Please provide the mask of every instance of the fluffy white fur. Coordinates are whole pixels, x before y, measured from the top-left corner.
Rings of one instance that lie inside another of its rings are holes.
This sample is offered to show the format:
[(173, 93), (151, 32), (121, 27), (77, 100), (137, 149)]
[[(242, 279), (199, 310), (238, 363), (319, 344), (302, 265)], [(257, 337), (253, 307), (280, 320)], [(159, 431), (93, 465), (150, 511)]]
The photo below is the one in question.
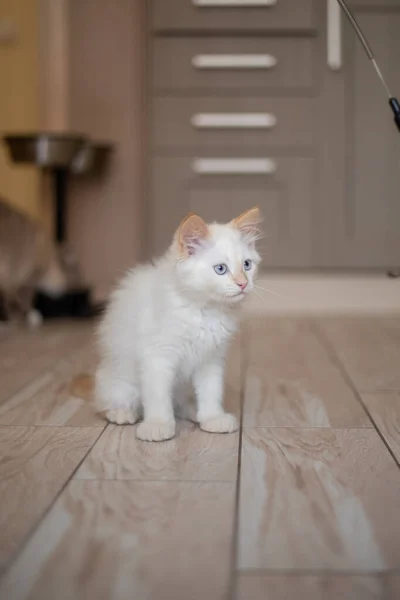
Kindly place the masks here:
[[(136, 435), (140, 440), (159, 441), (172, 438), (175, 434), (174, 408), (185, 412), (185, 416), (189, 416), (191, 391), (195, 394), (197, 407), (191, 416), (205, 432), (228, 433), (237, 430), (238, 425), (235, 417), (224, 412), (223, 405), (224, 369), (227, 346), (237, 328), (239, 315), (238, 307), (252, 289), (260, 258), (255, 248), (255, 241), (258, 234), (259, 213), (256, 207), (228, 224), (206, 224), (197, 215), (189, 215), (181, 224), (167, 253), (154, 264), (140, 266), (127, 274), (113, 294), (106, 314), (100, 326), (100, 347), (102, 359), (96, 374), (96, 403), (98, 411), (104, 411), (108, 420), (117, 424), (134, 423), (143, 415), (143, 421), (137, 426)], [(221, 275), (215, 271), (215, 265), (226, 265), (228, 271)]]

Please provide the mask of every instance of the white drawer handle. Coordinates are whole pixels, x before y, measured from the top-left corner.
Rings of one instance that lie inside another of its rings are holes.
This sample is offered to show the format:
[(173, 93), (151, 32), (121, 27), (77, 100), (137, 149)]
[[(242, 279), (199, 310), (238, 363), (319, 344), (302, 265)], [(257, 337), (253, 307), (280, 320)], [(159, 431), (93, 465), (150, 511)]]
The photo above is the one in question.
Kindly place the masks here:
[(196, 158), (192, 164), (192, 170), (197, 174), (203, 175), (244, 174), (262, 174), (271, 175), (275, 173), (277, 169), (277, 165), (275, 161), (271, 159), (229, 158)]
[(202, 55), (197, 55), (192, 58), (192, 67), (199, 69), (270, 69), (276, 66), (278, 60), (274, 56), (267, 54), (200, 54)]
[(199, 113), (192, 116), (191, 121), (192, 126), (199, 129), (206, 128), (232, 128), (255, 129), (271, 129), (276, 125), (277, 119), (274, 114), (262, 113)]
[(277, 4), (277, 0), (192, 0), (192, 4), (197, 7), (225, 7), (229, 8), (242, 7), (271, 7)]
[(341, 15), (341, 8), (337, 0), (327, 0), (327, 63), (330, 68), (335, 71), (339, 70), (342, 66), (342, 46)]

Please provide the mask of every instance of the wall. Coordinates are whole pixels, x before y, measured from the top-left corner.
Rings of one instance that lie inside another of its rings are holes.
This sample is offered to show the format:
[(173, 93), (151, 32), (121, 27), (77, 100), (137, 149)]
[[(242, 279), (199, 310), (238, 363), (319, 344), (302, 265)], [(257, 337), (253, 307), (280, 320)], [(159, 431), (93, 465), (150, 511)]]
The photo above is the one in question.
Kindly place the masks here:
[[(1, 82), (0, 105), (0, 135), (10, 132), (29, 131), (35, 130), (39, 124), (39, 15), (37, 0), (0, 0), (0, 19), (10, 20), (16, 27), (16, 36), (14, 40), (0, 43), (0, 72)], [(4, 145), (0, 143), (0, 194), (13, 204), (38, 219), (44, 218), (43, 203), (41, 193), (40, 176), (34, 167), (24, 166), (13, 166)]]
[(39, 4), (40, 34), (40, 76), (41, 98), (39, 110), (41, 127), (44, 131), (61, 132), (68, 130), (69, 124), (69, 25), (69, 12), (71, 0), (38, 0)]
[(116, 146), (108, 172), (99, 178), (87, 179), (77, 179), (71, 184), (69, 214), (69, 237), (81, 260), (84, 274), (99, 292), (107, 291), (124, 270), (133, 265), (143, 254), (144, 193), (143, 188), (144, 141), (143, 130), (144, 87), (142, 83), (144, 58), (144, 0), (70, 0), (69, 31), (69, 126), (71, 130), (88, 134), (97, 139), (111, 142)]

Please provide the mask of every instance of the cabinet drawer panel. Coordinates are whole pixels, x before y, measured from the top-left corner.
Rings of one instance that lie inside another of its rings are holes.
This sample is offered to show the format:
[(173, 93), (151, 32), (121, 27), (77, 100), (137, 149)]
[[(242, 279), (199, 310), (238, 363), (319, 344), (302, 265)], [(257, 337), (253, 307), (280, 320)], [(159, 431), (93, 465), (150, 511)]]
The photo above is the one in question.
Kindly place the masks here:
[(244, 95), (254, 90), (265, 91), (276, 89), (289, 90), (304, 90), (311, 89), (315, 80), (313, 54), (316, 50), (314, 39), (300, 38), (223, 38), (201, 37), (199, 38), (155, 38), (153, 58), (153, 91), (158, 92), (212, 90), (213, 94), (233, 90)]
[(160, 0), (153, 0), (152, 7), (152, 27), (156, 32), (185, 30), (192, 31), (203, 30), (218, 31), (222, 30), (285, 31), (312, 31), (314, 27), (314, 11), (313, 0), (221, 0)]
[[(264, 219), (265, 239), (259, 242), (264, 266), (285, 267), (310, 266), (312, 262), (312, 209), (314, 160), (310, 158), (277, 158), (269, 155), (264, 157), (276, 163), (276, 171), (269, 174), (197, 174), (194, 164), (194, 159), (179, 157), (160, 157), (153, 160), (152, 246), (156, 253), (163, 253), (170, 243), (174, 232), (183, 216), (189, 212), (196, 212), (208, 221), (227, 221), (256, 204), (260, 206)], [(235, 160), (243, 158), (235, 155)]]
[(231, 147), (289, 146), (296, 147), (312, 146), (314, 142), (314, 99), (295, 98), (242, 98), (202, 97), (200, 98), (155, 98), (153, 105), (153, 142), (155, 150), (184, 147), (196, 151), (200, 148)]
[(367, 7), (371, 7), (383, 9), (390, 7), (391, 8), (399, 8), (400, 4), (399, 0), (348, 0), (348, 3), (352, 9), (362, 7), (363, 9)]

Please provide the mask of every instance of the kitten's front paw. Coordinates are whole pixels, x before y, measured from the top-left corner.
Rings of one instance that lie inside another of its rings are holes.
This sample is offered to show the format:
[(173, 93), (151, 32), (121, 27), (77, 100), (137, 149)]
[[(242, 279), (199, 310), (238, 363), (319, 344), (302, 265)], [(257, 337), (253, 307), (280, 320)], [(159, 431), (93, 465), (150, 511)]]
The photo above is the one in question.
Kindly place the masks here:
[(108, 421), (112, 423), (120, 425), (127, 424), (134, 424), (138, 421), (139, 417), (138, 410), (131, 408), (126, 409), (124, 408), (119, 408), (117, 409), (109, 410), (105, 412), (105, 416)]
[(176, 426), (174, 421), (152, 420), (146, 420), (138, 425), (136, 432), (136, 436), (139, 440), (151, 442), (158, 442), (171, 439), (175, 436), (175, 432)]
[(223, 413), (221, 414), (207, 419), (200, 422), (200, 428), (204, 431), (212, 433), (232, 433), (238, 430), (238, 424), (237, 420), (235, 416), (227, 413)]

